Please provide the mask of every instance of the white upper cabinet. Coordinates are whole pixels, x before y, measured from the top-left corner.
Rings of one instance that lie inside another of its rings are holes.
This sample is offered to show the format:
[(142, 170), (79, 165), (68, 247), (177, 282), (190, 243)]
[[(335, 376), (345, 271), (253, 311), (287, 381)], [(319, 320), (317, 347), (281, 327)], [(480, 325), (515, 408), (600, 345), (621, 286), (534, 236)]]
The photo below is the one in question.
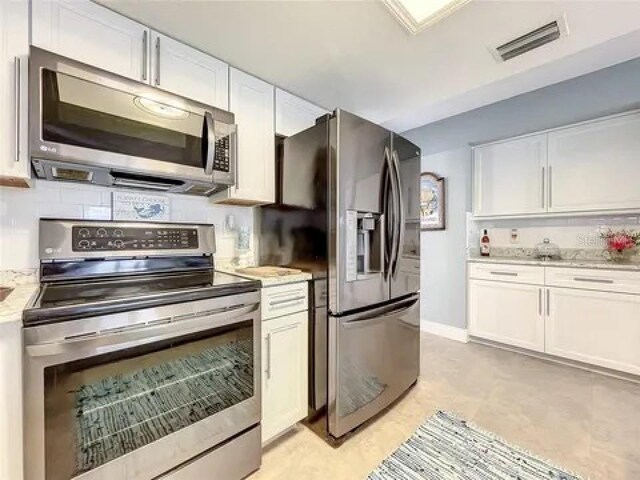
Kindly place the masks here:
[(556, 129), (535, 135), (474, 147), (473, 169), (474, 195), (473, 214), (477, 217), (580, 214), (603, 212), (640, 212), (640, 190), (637, 185), (640, 151), (640, 112), (629, 113)]
[(317, 118), (330, 112), (289, 93), (283, 90), (276, 88), (276, 116), (275, 125), (276, 133), (283, 136), (290, 136), (306, 129), (314, 125)]
[(640, 209), (640, 189), (638, 185), (638, 178), (640, 170), (640, 113), (634, 113), (551, 132), (548, 137), (549, 153), (549, 212), (573, 212)]
[(159, 33), (151, 32), (151, 61), (152, 67), (151, 84), (160, 88), (197, 101), (226, 110), (229, 110), (229, 91), (228, 87), (229, 69), (227, 64), (217, 59)]
[(148, 28), (95, 3), (85, 0), (32, 0), (32, 43), (36, 46), (102, 69), (137, 80), (147, 82), (149, 74), (148, 53), (150, 32)]
[(0, 63), (2, 67), (0, 71), (0, 103), (2, 107), (0, 111), (0, 185), (23, 187), (30, 187), (30, 165), (28, 155), (27, 130), (27, 96), (28, 50), (29, 46), (28, 33), (28, 2), (14, 1), (0, 1)]
[(236, 185), (211, 197), (214, 202), (248, 205), (268, 204), (275, 202), (275, 143), (274, 120), (274, 86), (236, 69), (230, 67), (230, 110), (234, 113), (237, 126), (237, 139), (238, 143), (236, 177)]
[(474, 216), (523, 215), (542, 213), (546, 211), (545, 196), (546, 136), (536, 135), (515, 140), (475, 147), (473, 157), (474, 179)]

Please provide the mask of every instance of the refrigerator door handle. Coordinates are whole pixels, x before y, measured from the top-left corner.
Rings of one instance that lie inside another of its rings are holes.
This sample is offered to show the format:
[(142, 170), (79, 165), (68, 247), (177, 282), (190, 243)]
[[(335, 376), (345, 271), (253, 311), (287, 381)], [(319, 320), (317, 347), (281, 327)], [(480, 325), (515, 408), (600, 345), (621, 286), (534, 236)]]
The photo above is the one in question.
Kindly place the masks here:
[(397, 189), (397, 184), (395, 181), (394, 165), (389, 150), (385, 147), (385, 157), (387, 168), (388, 182), (391, 192), (391, 199), (389, 213), (387, 224), (391, 226), (391, 231), (392, 235), (391, 239), (390, 254), (388, 262), (388, 267), (387, 280), (389, 280), (393, 274), (394, 260), (398, 254), (399, 235), (398, 224), (398, 212), (397, 214), (399, 192)]
[(392, 258), (392, 277), (396, 277), (399, 264), (399, 260), (404, 242), (404, 226), (405, 228), (404, 210), (399, 169), (399, 161), (397, 151), (394, 150), (392, 157), (392, 170), (393, 174), (392, 183), (395, 184), (395, 188), (397, 201), (395, 202), (396, 212), (397, 212), (394, 219), (396, 223), (395, 227), (397, 232), (395, 254)]
[(396, 233), (393, 210), (394, 206), (393, 189), (393, 180), (391, 171), (392, 165), (389, 148), (385, 148), (381, 187), (382, 205), (381, 210), (384, 216), (384, 224), (385, 228), (384, 239), (384, 266), (383, 275), (386, 282), (390, 279), (392, 260), (395, 254), (394, 249), (396, 242)]

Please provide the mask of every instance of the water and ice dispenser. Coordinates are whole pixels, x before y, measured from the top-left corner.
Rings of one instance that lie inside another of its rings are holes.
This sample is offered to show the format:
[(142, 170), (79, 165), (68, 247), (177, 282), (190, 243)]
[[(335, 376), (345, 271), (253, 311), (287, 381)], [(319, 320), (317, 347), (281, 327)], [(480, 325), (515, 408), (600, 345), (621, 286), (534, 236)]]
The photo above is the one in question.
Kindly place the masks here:
[(383, 220), (384, 216), (378, 213), (349, 210), (346, 216), (346, 243), (347, 247), (346, 258), (346, 281), (354, 281), (369, 278), (373, 275), (382, 275), (383, 265), (384, 245)]

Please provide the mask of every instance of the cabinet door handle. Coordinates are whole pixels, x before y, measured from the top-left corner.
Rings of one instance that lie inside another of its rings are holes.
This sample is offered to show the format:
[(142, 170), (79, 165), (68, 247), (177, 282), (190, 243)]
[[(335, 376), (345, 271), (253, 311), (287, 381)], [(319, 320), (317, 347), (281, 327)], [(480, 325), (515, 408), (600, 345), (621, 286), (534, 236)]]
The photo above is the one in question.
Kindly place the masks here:
[(545, 169), (544, 165), (541, 169), (541, 207), (544, 208), (545, 206)]
[(156, 75), (155, 82), (156, 86), (160, 86), (160, 69), (161, 63), (160, 46), (161, 48), (160, 42), (160, 38), (159, 36), (156, 40), (156, 47), (155, 45), (156, 53), (156, 67), (155, 71)]
[(238, 160), (239, 154), (239, 126), (237, 124), (234, 139), (234, 147), (235, 149), (233, 162), (234, 166), (235, 180), (235, 189), (237, 192), (239, 188), (239, 164)]
[(490, 274), (493, 275), (504, 276), (508, 276), (517, 277), (519, 273), (515, 272), (495, 271), (490, 271)]
[(143, 46), (142, 65), (142, 80), (146, 82), (148, 78), (148, 32), (146, 29), (143, 33), (143, 37), (142, 42)]
[(266, 343), (267, 351), (266, 355), (267, 361), (265, 372), (267, 380), (271, 379), (271, 333), (268, 333), (266, 339)]
[(14, 70), (15, 92), (15, 109), (14, 113), (15, 125), (15, 162), (20, 162), (20, 133), (21, 117), (20, 113), (21, 87), (21, 59), (17, 55), (14, 59)]
[(548, 167), (548, 176), (549, 174), (548, 181), (548, 191), (549, 207), (552, 207), (552, 179), (552, 167), (550, 164)]
[(539, 288), (538, 291), (538, 308), (539, 316), (542, 316), (542, 288)]
[(551, 310), (550, 303), (550, 290), (548, 289), (546, 289), (546, 312), (547, 316), (550, 316), (550, 308)]
[(286, 298), (282, 300), (274, 300), (268, 303), (272, 306), (277, 305), (281, 305), (284, 303), (288, 303), (297, 302), (306, 298), (304, 295), (300, 296), (301, 297)]
[(615, 280), (607, 279), (590, 278), (586, 277), (574, 277), (573, 280), (579, 282), (599, 283), (602, 284), (613, 284)]

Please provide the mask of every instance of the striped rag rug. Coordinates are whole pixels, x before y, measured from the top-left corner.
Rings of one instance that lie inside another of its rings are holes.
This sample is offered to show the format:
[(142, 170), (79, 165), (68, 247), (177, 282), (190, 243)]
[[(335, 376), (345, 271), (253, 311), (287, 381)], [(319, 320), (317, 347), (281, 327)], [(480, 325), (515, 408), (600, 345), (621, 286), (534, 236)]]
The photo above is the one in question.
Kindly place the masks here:
[(491, 433), (484, 431), (449, 413), (439, 411), (418, 428), (416, 432), (368, 476), (366, 480), (559, 480), (581, 480), (578, 476), (551, 465), (543, 460), (519, 448), (513, 446)]

